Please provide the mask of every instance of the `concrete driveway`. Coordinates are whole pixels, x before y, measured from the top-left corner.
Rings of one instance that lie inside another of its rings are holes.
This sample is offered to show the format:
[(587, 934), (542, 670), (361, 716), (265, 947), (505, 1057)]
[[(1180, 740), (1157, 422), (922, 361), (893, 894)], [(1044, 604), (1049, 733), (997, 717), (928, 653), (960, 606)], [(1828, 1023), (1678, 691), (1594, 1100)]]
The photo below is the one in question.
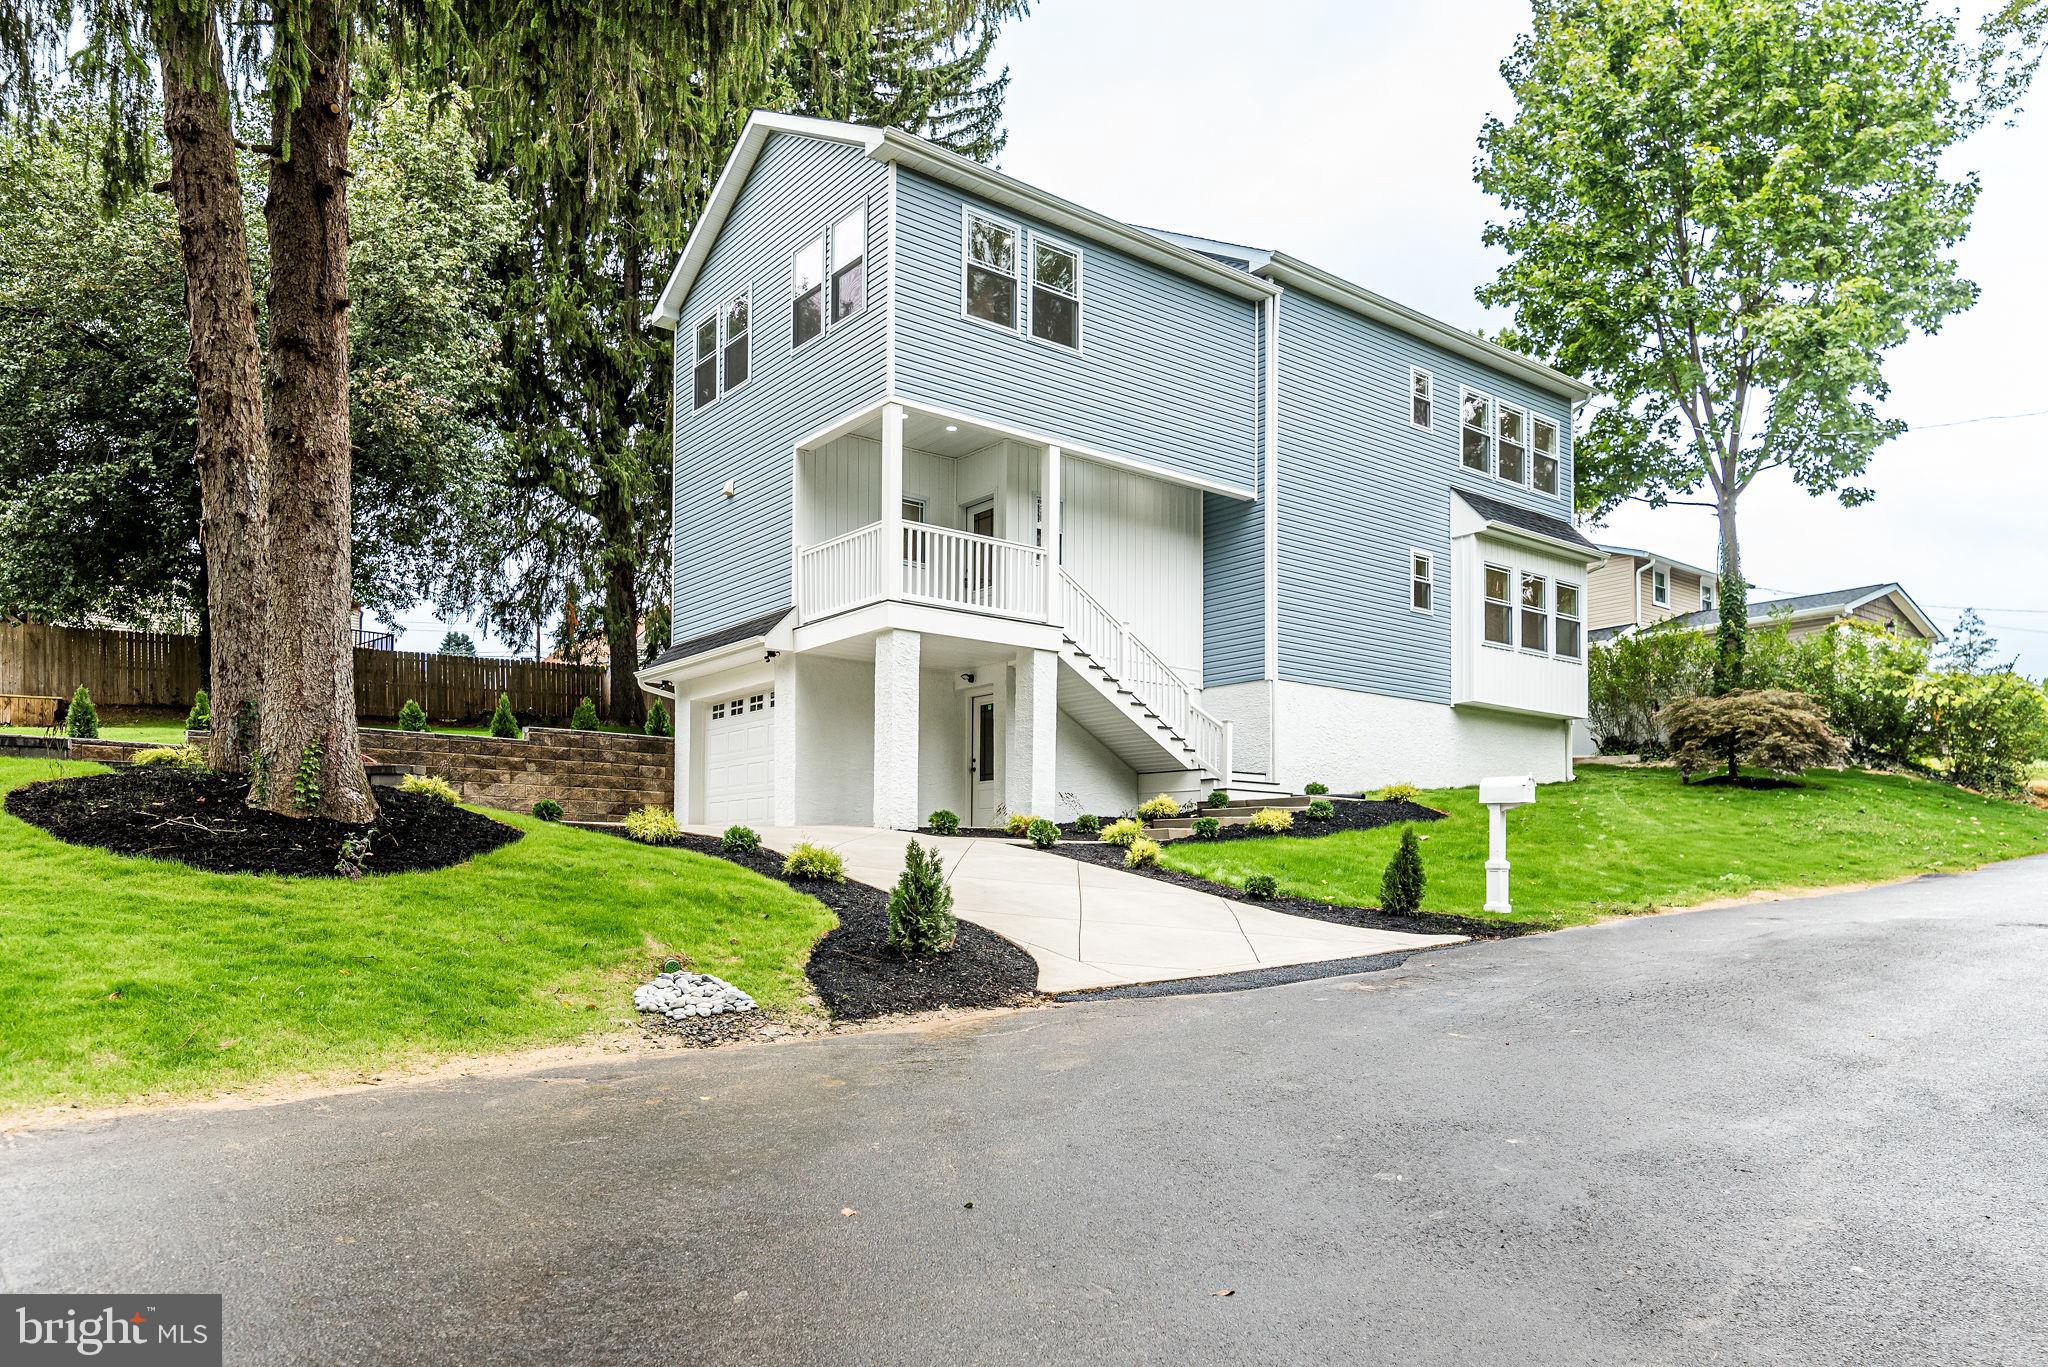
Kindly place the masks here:
[(801, 840), (839, 851), (849, 878), (887, 889), (901, 876), (907, 842), (915, 838), (942, 850), (959, 917), (996, 932), (1030, 952), (1038, 966), (1040, 992), (1058, 993), (1329, 961), (1459, 943), (1464, 937), (1423, 935), (1356, 928), (1299, 917), (1032, 849), (1023, 843), (977, 837), (913, 837), (910, 833), (851, 826), (769, 827), (759, 832), (766, 847), (785, 851)]

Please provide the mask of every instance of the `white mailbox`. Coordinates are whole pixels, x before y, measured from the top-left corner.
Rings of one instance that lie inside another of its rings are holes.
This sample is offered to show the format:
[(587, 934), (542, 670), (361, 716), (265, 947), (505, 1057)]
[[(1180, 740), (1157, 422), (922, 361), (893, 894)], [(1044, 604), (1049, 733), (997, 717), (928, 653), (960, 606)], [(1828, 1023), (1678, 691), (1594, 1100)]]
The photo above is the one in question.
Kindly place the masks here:
[(1511, 914), (1509, 883), (1510, 866), (1506, 850), (1505, 812), (1512, 807), (1533, 804), (1536, 797), (1536, 786), (1532, 775), (1485, 778), (1479, 785), (1479, 801), (1489, 809), (1489, 855), (1486, 865), (1486, 897), (1484, 911)]

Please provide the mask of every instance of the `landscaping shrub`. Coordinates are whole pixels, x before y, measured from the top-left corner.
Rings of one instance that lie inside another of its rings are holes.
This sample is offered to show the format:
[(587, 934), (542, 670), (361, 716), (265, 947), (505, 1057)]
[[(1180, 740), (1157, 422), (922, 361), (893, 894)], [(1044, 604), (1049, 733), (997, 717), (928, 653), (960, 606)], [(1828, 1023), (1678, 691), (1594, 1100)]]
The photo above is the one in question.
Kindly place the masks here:
[(416, 733), (425, 733), (428, 729), (428, 717), (424, 710), (416, 700), (408, 698), (402, 706), (397, 717), (397, 728), (403, 732)]
[(949, 836), (955, 834), (960, 826), (960, 817), (949, 809), (938, 809), (930, 814), (926, 823), (936, 834)]
[(342, 841), (337, 852), (335, 872), (353, 881), (361, 879), (367, 871), (366, 865), (371, 856), (369, 836), (365, 835), (351, 835)]
[(1425, 883), (1425, 875), (1418, 841), (1413, 826), (1403, 827), (1401, 839), (1396, 851), (1383, 873), (1380, 892), (1381, 909), (1390, 914), (1411, 915), (1419, 910)]
[(1334, 804), (1328, 798), (1316, 797), (1310, 801), (1306, 809), (1306, 814), (1310, 820), (1325, 821), (1333, 819), (1335, 814)]
[(1085, 836), (1098, 836), (1102, 828), (1102, 822), (1098, 815), (1084, 813), (1077, 816), (1075, 823), (1076, 833)]
[(1738, 690), (1719, 697), (1686, 698), (1670, 704), (1657, 715), (1684, 779), (1709, 768), (1724, 767), (1728, 778), (1734, 779), (1741, 765), (1794, 776), (1809, 768), (1842, 763), (1846, 751), (1812, 700), (1806, 694), (1777, 690)]
[(1377, 796), (1380, 801), (1413, 803), (1419, 798), (1420, 790), (1412, 783), (1398, 782), (1384, 787), (1378, 791)]
[(531, 814), (536, 818), (544, 822), (555, 823), (563, 820), (564, 810), (559, 802), (550, 798), (543, 798), (532, 805)]
[(1272, 874), (1258, 873), (1246, 877), (1243, 887), (1246, 896), (1254, 900), (1269, 900), (1278, 894), (1277, 879)]
[(1006, 818), (1005, 829), (1012, 838), (1021, 838), (1026, 834), (1031, 823), (1039, 818), (1034, 813), (1012, 813)]
[(1169, 795), (1162, 793), (1138, 805), (1136, 812), (1138, 817), (1148, 822), (1174, 818), (1181, 814), (1181, 805), (1178, 800)]
[[(1674, 701), (1703, 694), (1711, 689), (1715, 651), (1714, 635), (1666, 624), (1592, 645), (1588, 653), (1588, 726), (1601, 753), (1662, 755), (1667, 745), (1656, 715)], [(1761, 633), (1751, 633), (1752, 648)]]
[(1745, 678), (1751, 688), (1779, 688), (1807, 693), (1855, 758), (1874, 764), (1904, 764), (1912, 757), (1920, 721), (1915, 708), (1914, 683), (1929, 672), (1930, 650), (1926, 642), (1906, 640), (1867, 623), (1847, 622), (1789, 644), (1782, 630), (1763, 633), (1760, 650), (1753, 644)]
[(1100, 838), (1103, 843), (1129, 848), (1133, 841), (1142, 836), (1143, 824), (1133, 818), (1122, 818), (1101, 829)]
[(195, 692), (194, 698), (185, 723), (186, 731), (203, 731), (210, 730), (210, 695), (206, 689), (202, 688)]
[(459, 795), (454, 787), (444, 779), (435, 776), (407, 775), (401, 779), (400, 789), (405, 792), (429, 797), (453, 805), (459, 801)]
[(680, 831), (672, 810), (666, 807), (650, 805), (633, 810), (624, 819), (624, 828), (630, 838), (646, 844), (669, 844), (679, 839)]
[(522, 735), (522, 730), (510, 704), (508, 695), (501, 693), (490, 723), (490, 735), (496, 738), (519, 739)]
[(1213, 808), (1220, 808), (1228, 805), (1230, 798), (1228, 790), (1220, 788), (1210, 792), (1207, 801), (1207, 805)]
[(1028, 825), (1026, 833), (1031, 844), (1038, 849), (1050, 849), (1058, 840), (1059, 830), (1056, 824), (1043, 818), (1035, 818)]
[(926, 847), (913, 839), (906, 849), (904, 870), (888, 899), (886, 943), (891, 950), (911, 958), (950, 951), (954, 946), (958, 924), (953, 912), (953, 897), (944, 875), (943, 860), (937, 847)]
[(2010, 671), (1981, 674), (1943, 672), (1914, 681), (1911, 699), (1928, 754), (1942, 766), (1951, 782), (1989, 792), (2013, 792), (2023, 787), (2032, 763), (2048, 754), (2048, 700), (2041, 687)]
[(585, 695), (573, 710), (570, 720), (571, 729), (586, 731), (595, 731), (598, 726), (598, 716), (592, 699)]
[(1279, 808), (1264, 808), (1255, 813), (1250, 823), (1252, 828), (1263, 833), (1281, 833), (1292, 829), (1294, 817), (1291, 811)]
[(1125, 863), (1127, 868), (1151, 867), (1156, 866), (1161, 850), (1160, 843), (1141, 836), (1133, 839), (1126, 850)]
[(1202, 816), (1195, 819), (1192, 824), (1192, 834), (1199, 839), (1213, 839), (1219, 834), (1222, 827), (1220, 819), (1209, 816)]
[(844, 883), (843, 859), (833, 850), (806, 842), (801, 842), (792, 847), (785, 858), (783, 872), (787, 878), (837, 883)]
[(323, 748), (318, 740), (308, 740), (302, 748), (292, 785), (293, 804), (300, 812), (310, 812), (319, 806), (322, 795), (320, 779)]
[(191, 771), (203, 770), (205, 766), (204, 758), (196, 748), (191, 746), (151, 748), (134, 754), (130, 762), (133, 766), (144, 767), (168, 766)]
[(73, 695), (67, 711), (65, 731), (68, 737), (76, 739), (98, 739), (100, 734), (96, 709), (86, 686), (79, 685)]
[(673, 725), (669, 712), (659, 700), (650, 706), (643, 730), (645, 735), (664, 738), (673, 736)]
[(742, 823), (729, 826), (722, 834), (720, 844), (723, 853), (738, 855), (752, 855), (760, 850), (760, 839), (757, 832)]
[(1313, 797), (1325, 795), (1330, 791), (1327, 785), (1316, 781), (1312, 781), (1304, 786), (1304, 794)]

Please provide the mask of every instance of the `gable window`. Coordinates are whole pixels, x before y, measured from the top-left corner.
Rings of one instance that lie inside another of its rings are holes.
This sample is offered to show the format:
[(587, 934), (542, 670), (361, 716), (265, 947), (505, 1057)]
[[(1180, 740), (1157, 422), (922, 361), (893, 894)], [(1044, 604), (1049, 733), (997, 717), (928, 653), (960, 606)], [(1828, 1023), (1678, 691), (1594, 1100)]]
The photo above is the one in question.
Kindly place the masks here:
[(867, 235), (866, 208), (864, 203), (841, 218), (832, 231), (832, 250), (833, 256), (831, 321), (836, 324), (860, 311), (865, 306), (865, 252)]
[(1426, 430), (1430, 429), (1432, 421), (1433, 378), (1429, 372), (1416, 368), (1411, 368), (1411, 403), (1410, 420), (1412, 426)]
[(724, 335), (722, 392), (728, 392), (744, 383), (748, 376), (750, 356), (749, 327), (749, 300), (747, 292), (743, 291), (726, 305), (723, 314)]
[(1518, 410), (1501, 405), (1498, 411), (1498, 448), (1497, 475), (1501, 480), (1517, 484), (1526, 483), (1526, 432), (1524, 415)]
[(1076, 350), (1080, 349), (1081, 269), (1079, 254), (1052, 243), (1034, 239), (1031, 245), (1032, 279), (1030, 306), (1030, 329), (1032, 337)]
[(801, 246), (794, 255), (792, 267), (792, 346), (799, 347), (821, 335), (824, 328), (824, 306), (823, 301), (826, 239), (821, 235)]
[(1485, 473), (1491, 470), (1491, 403), (1486, 397), (1467, 391), (1462, 396), (1462, 461), (1466, 468)]
[(1668, 572), (1662, 569), (1652, 569), (1652, 598), (1654, 605), (1665, 606), (1669, 604), (1669, 583)]
[(1554, 494), (1558, 491), (1559, 460), (1558, 455), (1558, 429), (1556, 424), (1542, 417), (1534, 417), (1532, 421), (1533, 436), (1532, 485), (1539, 493)]
[(1433, 558), (1429, 553), (1411, 552), (1411, 607), (1418, 612), (1433, 612)]
[(1512, 646), (1512, 606), (1510, 600), (1511, 571), (1506, 568), (1489, 564), (1484, 567), (1484, 603), (1483, 626), (1484, 640), (1488, 643), (1504, 646)]
[(1713, 611), (1715, 607), (1715, 587), (1710, 581), (1703, 579), (1701, 583), (1701, 606), (1703, 611)]
[(1546, 653), (1549, 647), (1548, 616), (1548, 587), (1546, 579), (1541, 576), (1525, 573), (1521, 577), (1521, 645), (1524, 650)]
[(1579, 586), (1560, 582), (1556, 585), (1555, 653), (1559, 658), (1577, 660), (1582, 656), (1582, 628)]
[(693, 381), (694, 408), (702, 408), (716, 399), (718, 392), (718, 350), (719, 320), (715, 313), (701, 320), (695, 330)]
[(1017, 326), (1017, 232), (1013, 227), (970, 211), (966, 214), (964, 230), (964, 310), (968, 316), (1014, 332)]

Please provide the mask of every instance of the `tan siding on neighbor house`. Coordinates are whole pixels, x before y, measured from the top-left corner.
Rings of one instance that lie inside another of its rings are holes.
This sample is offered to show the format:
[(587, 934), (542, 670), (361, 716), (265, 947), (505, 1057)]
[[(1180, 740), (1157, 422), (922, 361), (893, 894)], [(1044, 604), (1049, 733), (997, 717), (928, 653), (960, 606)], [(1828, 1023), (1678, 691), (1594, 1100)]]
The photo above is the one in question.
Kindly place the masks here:
[(1634, 573), (1640, 562), (1625, 556), (1615, 556), (1589, 574), (1587, 584), (1588, 630), (1596, 630), (1636, 624)]

